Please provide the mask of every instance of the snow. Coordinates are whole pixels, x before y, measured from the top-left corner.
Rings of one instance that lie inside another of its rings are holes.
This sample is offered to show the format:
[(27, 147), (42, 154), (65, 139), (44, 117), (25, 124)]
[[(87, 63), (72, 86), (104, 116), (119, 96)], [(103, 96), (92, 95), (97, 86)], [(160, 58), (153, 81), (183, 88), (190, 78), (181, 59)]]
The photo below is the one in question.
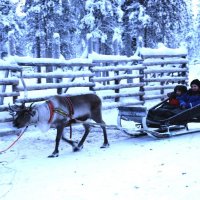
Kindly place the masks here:
[(134, 56), (130, 57), (118, 55), (119, 56), (113, 55), (105, 55), (99, 54), (95, 52), (93, 52), (87, 56), (89, 57), (87, 58), (94, 60), (94, 61), (97, 60), (107, 61), (111, 60), (122, 61), (130, 61), (130, 62), (134, 60), (136, 61), (139, 60), (137, 61), (141, 60), (141, 58)]
[(183, 45), (178, 48), (174, 49), (173, 49), (165, 47), (164, 44), (160, 43), (159, 42), (158, 47), (157, 49), (146, 48), (142, 48), (140, 49), (140, 53), (143, 55), (175, 55), (173, 56), (182, 54), (184, 55), (187, 55), (187, 49), (184, 45), (184, 43), (181, 44)]
[[(147, 136), (138, 138), (131, 138), (116, 130), (108, 130), (108, 135), (110, 142), (110, 148), (104, 149), (99, 148), (102, 143), (102, 135), (99, 129), (93, 129), (87, 140), (82, 151), (74, 153), (68, 145), (61, 141), (59, 158), (50, 159), (46, 157), (52, 152), (54, 147), (55, 130), (42, 134), (33, 128), (27, 131), (20, 141), (9, 151), (1, 155), (0, 166), (1, 164), (0, 195), (1, 199), (8, 200), (18, 199), (25, 200), (47, 199), (52, 200), (74, 199), (81, 200), (104, 199), (119, 200), (126, 199), (145, 200), (149, 199), (160, 200), (186, 200), (190, 199), (195, 200), (199, 199), (200, 174), (199, 170), (200, 156), (199, 158), (200, 142), (200, 134), (195, 134), (188, 135), (162, 140), (156, 140)], [(17, 136), (2, 137), (3, 146), (8, 146)], [(72, 133), (74, 138), (82, 136), (80, 131), (76, 131)], [(107, 111), (104, 116), (108, 120), (111, 116)], [(114, 115), (110, 121), (115, 121)]]
[[(200, 158), (199, 154), (200, 150), (200, 134), (196, 133), (165, 139), (157, 140), (147, 136), (135, 138), (129, 136), (118, 130), (107, 128), (110, 147), (105, 149), (100, 149), (103, 139), (101, 128), (92, 128), (91, 132), (86, 140), (84, 147), (80, 152), (73, 152), (70, 146), (63, 141), (60, 144), (60, 156), (52, 159), (46, 157), (53, 152), (55, 142), (56, 130), (52, 129), (46, 133), (42, 133), (35, 127), (29, 127), (20, 140), (10, 149), (6, 152), (0, 154), (0, 199), (5, 200), (39, 200), (66, 200), (98, 200), (102, 199), (117, 200), (186, 200), (190, 199), (195, 200), (199, 200), (200, 192), (200, 172), (199, 168)], [(115, 125), (117, 122), (117, 109), (111, 110), (103, 110), (103, 118), (107, 125)], [(0, 137), (0, 151), (8, 147), (17, 137), (16, 134)], [(199, 65), (193, 65), (189, 71), (189, 80), (199, 77)], [(73, 140), (80, 140), (83, 130), (81, 126), (77, 126), (73, 128)], [(155, 102), (150, 102), (148, 106), (155, 105)], [(191, 127), (198, 127), (198, 124), (192, 124)], [(69, 133), (69, 129), (66, 129), (66, 137)]]
[(88, 59), (81, 58), (77, 58), (68, 60), (62, 59), (46, 58), (38, 58), (26, 57), (12, 56), (13, 62), (16, 63), (14, 62), (21, 63), (30, 63), (30, 66), (32, 63), (41, 64), (39, 63), (47, 64), (49, 63), (56, 64), (70, 65), (75, 64), (73, 65), (82, 63), (85, 64), (92, 64), (92, 60)]

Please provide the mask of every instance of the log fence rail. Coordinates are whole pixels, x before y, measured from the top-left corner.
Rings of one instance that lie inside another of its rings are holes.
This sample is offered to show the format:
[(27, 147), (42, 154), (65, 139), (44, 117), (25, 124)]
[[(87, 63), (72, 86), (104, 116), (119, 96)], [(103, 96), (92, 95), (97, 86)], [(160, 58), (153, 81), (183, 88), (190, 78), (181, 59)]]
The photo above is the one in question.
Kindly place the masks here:
[[(0, 61), (0, 71), (5, 71), (9, 72), (7, 76), (0, 78), (0, 84), (6, 86), (6, 90), (0, 92), (0, 97), (2, 101), (2, 105), (0, 105), (0, 112), (7, 112), (8, 108), (8, 102), (11, 104), (25, 102), (29, 103), (33, 102), (44, 101), (54, 94), (59, 94), (76, 95), (86, 93), (96, 93), (102, 97), (104, 109), (109, 109), (116, 108), (120, 106), (143, 105), (149, 100), (159, 99), (163, 100), (168, 92), (173, 89), (176, 84), (188, 84), (188, 67), (187, 52), (182, 53), (176, 50), (170, 49), (170, 53), (167, 54), (159, 53), (159, 50), (155, 51), (142, 51), (146, 48), (143, 48), (140, 53), (140, 57), (136, 57), (112, 56), (113, 57), (105, 56), (92, 59), (90, 58), (69, 60), (49, 58), (22, 58), (15, 56), (12, 57), (12, 62), (4, 61)], [(3, 117), (0, 121), (2, 123), (9, 122), (10, 118)], [(54, 72), (49, 72), (48, 68), (53, 66)], [(35, 67), (40, 70), (35, 71)], [(30, 70), (24, 70), (28, 67)], [(51, 78), (51, 82), (47, 81)]]

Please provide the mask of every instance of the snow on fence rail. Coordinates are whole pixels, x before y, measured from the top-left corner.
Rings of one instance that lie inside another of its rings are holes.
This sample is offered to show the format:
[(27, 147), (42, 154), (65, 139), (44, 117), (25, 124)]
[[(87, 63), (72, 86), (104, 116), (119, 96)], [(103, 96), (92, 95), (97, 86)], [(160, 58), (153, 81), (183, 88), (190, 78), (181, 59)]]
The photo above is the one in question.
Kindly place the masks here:
[[(102, 96), (103, 100), (110, 100), (109, 105), (106, 105), (106, 108), (110, 108), (125, 105), (141, 105), (145, 102), (140, 101), (140, 97), (145, 94), (140, 91), (140, 87), (144, 85), (138, 80), (143, 76), (139, 74), (139, 70), (144, 69), (144, 67), (141, 63), (140, 65), (141, 59), (126, 58), (119, 59), (119, 57), (114, 58), (109, 56), (103, 56), (103, 58), (93, 58), (94, 67), (90, 69), (97, 74), (103, 74), (99, 77), (96, 76), (91, 78), (91, 81), (95, 82), (95, 86), (91, 89), (96, 92), (104, 91), (104, 94)], [(134, 97), (134, 101), (130, 101), (128, 97)], [(104, 84), (96, 84), (100, 82)]]
[[(166, 90), (174, 88), (174, 84), (183, 84), (188, 85), (188, 68), (187, 51), (185, 47), (181, 47), (176, 49), (171, 49), (164, 46), (161, 43), (159, 49), (141, 48), (140, 53), (141, 57), (143, 61), (143, 65), (145, 68), (143, 72), (144, 77), (143, 82), (147, 83), (143, 88), (145, 94), (143, 97), (144, 101), (158, 98), (162, 100), (165, 98)], [(155, 91), (159, 91), (155, 96)]]
[[(67, 60), (47, 58), (22, 58), (14, 56), (12, 58), (12, 62), (10, 63), (3, 61), (0, 62), (0, 69), (11, 73), (8, 77), (0, 79), (1, 85), (9, 85), (10, 87), (0, 93), (1, 98), (11, 97), (10, 103), (12, 104), (20, 102), (33, 102), (44, 101), (54, 94), (61, 94), (65, 93), (69, 95), (74, 94), (76, 95), (86, 93), (96, 93), (102, 97), (104, 109), (108, 109), (121, 106), (138, 105), (143, 105), (147, 100), (158, 99), (162, 99), (166, 97), (166, 93), (174, 88), (174, 84), (187, 84), (188, 80), (187, 53), (170, 49), (166, 54), (166, 49), (163, 53), (158, 50), (152, 52), (148, 49), (142, 48), (140, 52), (140, 57), (110, 56), (93, 55), (87, 59), (77, 59)], [(8, 110), (8, 103), (5, 103), (0, 106), (0, 112), (4, 112)], [(0, 119), (0, 122), (7, 122), (12, 119), (8, 118)], [(54, 71), (49, 73), (48, 67), (53, 67)], [(32, 70), (26, 70), (28, 68)]]

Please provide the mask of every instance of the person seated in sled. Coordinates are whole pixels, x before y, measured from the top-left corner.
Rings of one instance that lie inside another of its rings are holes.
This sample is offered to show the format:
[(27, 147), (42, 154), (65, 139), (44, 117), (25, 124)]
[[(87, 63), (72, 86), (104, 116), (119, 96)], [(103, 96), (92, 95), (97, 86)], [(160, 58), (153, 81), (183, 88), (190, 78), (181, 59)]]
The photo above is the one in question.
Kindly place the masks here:
[(169, 99), (165, 102), (159, 107), (157, 108), (153, 108), (149, 110), (147, 117), (147, 119), (153, 121), (162, 120), (170, 117), (176, 114), (181, 111), (179, 100), (180, 99), (187, 93), (187, 87), (184, 85), (177, 85), (176, 87), (175, 85), (174, 91), (168, 94)]
[(179, 100), (185, 93), (186, 95), (187, 89), (188, 88), (184, 85), (177, 85), (176, 87), (175, 85), (174, 91), (170, 93), (167, 94), (168, 98), (169, 97), (168, 101), (164, 104), (163, 105), (162, 107), (169, 108), (169, 109), (172, 108), (178, 107), (180, 105)]
[(198, 79), (193, 79), (195, 80), (191, 81), (190, 86), (191, 88), (183, 95), (179, 98), (179, 104), (182, 109), (188, 109), (200, 104), (200, 80)]

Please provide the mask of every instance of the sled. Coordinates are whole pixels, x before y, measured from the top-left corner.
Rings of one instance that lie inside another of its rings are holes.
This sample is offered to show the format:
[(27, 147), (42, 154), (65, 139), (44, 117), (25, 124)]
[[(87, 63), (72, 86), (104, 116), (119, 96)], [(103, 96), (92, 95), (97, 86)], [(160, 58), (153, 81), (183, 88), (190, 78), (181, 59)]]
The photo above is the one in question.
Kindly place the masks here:
[[(118, 115), (117, 124), (125, 134), (136, 137), (146, 135), (148, 135), (154, 138), (165, 138), (198, 132), (200, 132), (200, 129), (189, 129), (188, 126), (189, 123), (200, 123), (200, 104), (194, 107), (189, 109), (180, 110), (178, 113), (171, 110), (163, 109), (163, 105), (169, 100), (167, 99), (147, 110), (147, 108), (142, 106), (140, 107), (131, 107), (133, 106), (126, 107), (122, 106), (118, 108)], [(124, 121), (129, 122), (135, 122), (137, 129), (131, 129), (128, 127), (124, 128), (123, 123)], [(162, 110), (160, 118), (155, 112), (159, 110)], [(168, 117), (163, 117), (168, 112), (172, 115)], [(155, 113), (155, 118), (149, 114)]]

